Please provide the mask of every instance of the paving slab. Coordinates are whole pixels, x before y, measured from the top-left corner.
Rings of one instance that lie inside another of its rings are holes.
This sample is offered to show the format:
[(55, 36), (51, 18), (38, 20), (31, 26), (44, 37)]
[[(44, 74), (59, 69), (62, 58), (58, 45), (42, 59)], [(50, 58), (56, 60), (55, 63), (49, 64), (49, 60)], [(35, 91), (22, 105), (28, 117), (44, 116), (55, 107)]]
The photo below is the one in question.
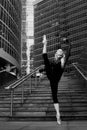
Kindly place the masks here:
[(14, 121), (16, 122), (10, 121), (5, 122), (7, 121), (0, 121), (0, 130), (87, 130), (87, 121), (74, 121), (62, 122), (62, 124), (60, 125), (56, 124), (58, 123), (54, 121), (50, 122), (52, 121), (48, 122), (45, 121), (45, 122), (40, 121), (42, 122), (29, 122), (31, 121), (27, 122), (22, 122), (24, 121), (20, 122), (18, 122)]

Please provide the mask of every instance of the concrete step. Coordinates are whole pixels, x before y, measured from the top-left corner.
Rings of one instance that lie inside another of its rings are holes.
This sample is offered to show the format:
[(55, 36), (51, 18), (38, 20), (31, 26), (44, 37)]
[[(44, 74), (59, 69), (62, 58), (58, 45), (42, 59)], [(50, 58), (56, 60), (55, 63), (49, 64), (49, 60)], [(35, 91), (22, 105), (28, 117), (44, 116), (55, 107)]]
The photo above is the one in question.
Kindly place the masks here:
[[(40, 86), (35, 87), (33, 82), (32, 91), (32, 92), (30, 95), (29, 81), (24, 82), (22, 85), (20, 85), (18, 89), (15, 89), (14, 94), (14, 102), (13, 106), (14, 106), (13, 112), (13, 116), (11, 119), (13, 118), (13, 120), (50, 120), (55, 120), (55, 110), (53, 104), (51, 93), (50, 85), (48, 80), (43, 80), (41, 84), (38, 85)], [(76, 82), (71, 81), (71, 79), (66, 78), (62, 78), (60, 84), (59, 83), (58, 95), (60, 106), (61, 117), (63, 117), (63, 119), (72, 119), (79, 117), (83, 117), (83, 115), (84, 115), (86, 119), (87, 114), (87, 98), (86, 89), (81, 89), (83, 88), (79, 85), (77, 80), (73, 80)], [(10, 92), (9, 92), (3, 91), (3, 93), (4, 94), (0, 95), (0, 116), (8, 116), (9, 118), (10, 112)], [(22, 86), (24, 86), (24, 91), (25, 89), (24, 96), (25, 101), (23, 105), (21, 103), (21, 94)], [(5, 98), (5, 92), (6, 92), (7, 96)]]
[(38, 117), (41, 116), (39, 117), (44, 116), (46, 116), (46, 112), (41, 112), (43, 111), (39, 112), (40, 111), (36, 112), (17, 112), (16, 111), (15, 116), (19, 116), (22, 117), (20, 116), (25, 117), (30, 117), (28, 116), (36, 117), (34, 116)]

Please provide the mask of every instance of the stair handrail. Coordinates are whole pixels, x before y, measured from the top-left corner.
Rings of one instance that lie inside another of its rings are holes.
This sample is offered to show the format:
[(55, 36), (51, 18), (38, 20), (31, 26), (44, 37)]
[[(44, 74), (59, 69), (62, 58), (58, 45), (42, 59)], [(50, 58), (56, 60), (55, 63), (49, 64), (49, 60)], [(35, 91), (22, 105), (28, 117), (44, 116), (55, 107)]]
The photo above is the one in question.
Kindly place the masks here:
[(81, 69), (85, 76), (85, 73), (87, 76), (87, 73), (83, 68), (82, 66), (81, 68), (82, 64), (77, 64), (80, 69)]
[(40, 66), (34, 69), (31, 73), (24, 76), (13, 83), (4, 89), (12, 89), (16, 88), (16, 87), (27, 79), (34, 74), (37, 70), (42, 68), (43, 67), (45, 66), (43, 65)]
[(87, 78), (81, 71), (78, 67), (77, 64), (79, 63), (76, 62), (74, 63), (72, 63), (76, 70), (80, 73), (83, 78), (87, 81)]
[(0, 71), (0, 73), (5, 72), (6, 72), (6, 69), (4, 69)]
[[(11, 118), (13, 115), (13, 107), (14, 101), (13, 103), (14, 98), (13, 97), (14, 89), (18, 87), (17, 86), (24, 82), (25, 81), (29, 78), (30, 78), (30, 94), (32, 92), (32, 88), (31, 81), (32, 81), (31, 76), (36, 73), (36, 71), (42, 68), (43, 67), (45, 66), (43, 65), (40, 66), (36, 68), (29, 74), (24, 76), (18, 80), (7, 87), (6, 89), (10, 90), (11, 93), (10, 104), (11, 102), (10, 113)], [(24, 101), (24, 88), (22, 85), (21, 89), (22, 87), (21, 92), (22, 92), (21, 95), (22, 93), (21, 102), (23, 105)], [(36, 85), (37, 80), (36, 82), (36, 80), (37, 78), (35, 74), (35, 87)]]
[[(0, 73), (5, 72), (9, 72), (7, 73), (13, 74), (10, 72), (6, 70), (8, 69), (2, 69), (4, 70), (0, 70)], [(13, 66), (9, 69), (15, 69), (16, 67), (17, 66)]]

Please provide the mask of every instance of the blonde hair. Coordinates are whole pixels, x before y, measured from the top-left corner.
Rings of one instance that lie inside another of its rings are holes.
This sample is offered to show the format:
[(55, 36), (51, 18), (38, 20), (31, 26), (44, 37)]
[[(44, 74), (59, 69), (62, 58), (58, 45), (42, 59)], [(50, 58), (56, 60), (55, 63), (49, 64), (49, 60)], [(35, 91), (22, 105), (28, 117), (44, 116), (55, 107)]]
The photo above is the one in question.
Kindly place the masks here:
[(58, 49), (56, 53), (59, 55), (63, 55), (64, 53), (62, 49)]

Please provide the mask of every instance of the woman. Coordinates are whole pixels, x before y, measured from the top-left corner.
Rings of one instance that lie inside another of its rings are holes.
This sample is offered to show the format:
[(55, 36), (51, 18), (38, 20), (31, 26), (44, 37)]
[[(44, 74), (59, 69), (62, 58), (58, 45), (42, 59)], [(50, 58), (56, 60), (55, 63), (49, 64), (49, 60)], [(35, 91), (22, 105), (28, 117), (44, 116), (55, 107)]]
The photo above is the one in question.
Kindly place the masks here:
[(53, 103), (54, 101), (54, 107), (56, 111), (56, 116), (58, 125), (59, 124), (61, 124), (60, 116), (59, 107), (59, 102), (57, 98), (57, 94), (58, 84), (62, 75), (63, 74), (66, 63), (70, 55), (70, 52), (71, 44), (70, 44), (67, 55), (65, 55), (64, 51), (62, 49), (58, 49), (55, 54), (54, 58), (54, 62), (53, 63), (49, 61), (48, 57), (47, 56), (47, 42), (46, 35), (44, 35), (43, 38), (43, 56), (46, 72), (47, 76), (50, 82), (51, 89), (52, 93)]

